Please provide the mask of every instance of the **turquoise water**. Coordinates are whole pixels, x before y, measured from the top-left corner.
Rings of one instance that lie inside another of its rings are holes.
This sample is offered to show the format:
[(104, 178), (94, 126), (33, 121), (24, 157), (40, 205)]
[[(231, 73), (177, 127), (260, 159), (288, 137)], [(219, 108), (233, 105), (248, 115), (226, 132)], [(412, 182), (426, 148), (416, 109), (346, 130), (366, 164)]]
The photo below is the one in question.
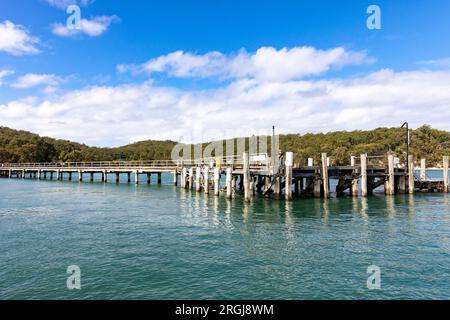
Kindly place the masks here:
[[(171, 186), (172, 177), (163, 175), (163, 185), (140, 185), (89, 183), (4, 179), (0, 180), (0, 299), (282, 299), (425, 299), (450, 298), (450, 194), (422, 194), (388, 197), (377, 195), (364, 199), (347, 197), (336, 199), (300, 199), (289, 203), (258, 198), (251, 204), (246, 204), (240, 195), (231, 201), (222, 197), (206, 196)], [(81, 290), (67, 290), (66, 285), (66, 267), (77, 264), (81, 269)], [(381, 268), (381, 290), (367, 290), (367, 267), (374, 264)]]

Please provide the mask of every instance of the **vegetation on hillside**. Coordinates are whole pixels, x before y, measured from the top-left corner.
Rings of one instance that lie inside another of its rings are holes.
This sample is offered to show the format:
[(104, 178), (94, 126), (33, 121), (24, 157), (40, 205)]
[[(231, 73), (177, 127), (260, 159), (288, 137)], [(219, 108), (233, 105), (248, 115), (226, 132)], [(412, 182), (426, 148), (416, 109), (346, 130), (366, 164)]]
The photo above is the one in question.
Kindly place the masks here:
[[(137, 160), (163, 160), (170, 159), (172, 150), (176, 143), (172, 141), (155, 141), (151, 140), (139, 142), (120, 147), (110, 148), (91, 147), (70, 141), (43, 137), (29, 132), (0, 127), (0, 162), (55, 162), (88, 161)], [(362, 131), (342, 131), (323, 134), (308, 134), (302, 135), (294, 134), (280, 135), (280, 148), (283, 152), (290, 151), (294, 152), (296, 163), (304, 163), (308, 157), (312, 157), (319, 161), (321, 152), (326, 152), (331, 158), (334, 165), (345, 165), (349, 163), (350, 156), (365, 153), (372, 155), (378, 155), (385, 154), (390, 150), (403, 159), (406, 154), (406, 129), (394, 128), (379, 128), (374, 130)], [(415, 159), (426, 158), (429, 166), (441, 166), (443, 155), (450, 155), (450, 132), (438, 130), (426, 125), (411, 131), (411, 141), (410, 154), (414, 155)], [(203, 149), (208, 145), (204, 142)]]

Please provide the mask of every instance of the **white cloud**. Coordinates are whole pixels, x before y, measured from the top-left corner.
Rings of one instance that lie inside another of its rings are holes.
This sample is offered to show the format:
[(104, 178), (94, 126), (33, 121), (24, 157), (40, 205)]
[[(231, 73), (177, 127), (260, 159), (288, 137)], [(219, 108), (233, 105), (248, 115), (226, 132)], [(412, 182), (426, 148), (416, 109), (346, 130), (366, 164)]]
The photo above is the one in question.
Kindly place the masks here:
[(72, 37), (83, 34), (87, 35), (91, 37), (96, 37), (100, 36), (107, 31), (111, 23), (120, 21), (119, 17), (115, 15), (111, 16), (101, 16), (95, 17), (89, 20), (87, 19), (80, 19), (80, 27), (77, 29), (73, 28), (69, 28), (64, 24), (58, 23), (52, 24), (52, 33), (59, 36), (68, 37)]
[(39, 74), (29, 73), (18, 78), (11, 86), (15, 88), (20, 88), (22, 89), (34, 87), (42, 85), (46, 85), (55, 86), (59, 84), (62, 80), (62, 79), (57, 76), (53, 74)]
[(61, 9), (65, 9), (70, 5), (76, 4), (77, 5), (83, 6), (87, 6), (93, 3), (96, 0), (46, 0), (48, 4), (54, 7)]
[(431, 60), (426, 60), (418, 62), (418, 64), (423, 65), (425, 65), (433, 67), (446, 68), (450, 67), (450, 57), (446, 58)]
[(243, 49), (237, 53), (228, 55), (215, 51), (200, 55), (181, 51), (177, 51), (152, 59), (141, 65), (118, 65), (116, 69), (120, 72), (130, 71), (151, 73), (164, 72), (171, 76), (183, 78), (189, 77), (200, 78), (216, 77), (226, 79), (253, 78), (264, 81), (285, 81), (302, 78), (306, 76), (318, 75), (334, 68), (338, 68), (348, 65), (356, 65), (375, 62), (373, 58), (368, 57), (366, 52), (360, 52), (348, 51), (341, 47), (327, 50), (319, 50), (312, 47), (299, 47), (276, 49), (272, 47), (262, 47), (254, 53), (249, 53)]
[(30, 55), (39, 53), (41, 51), (35, 46), (39, 43), (39, 39), (30, 35), (29, 31), (22, 25), (17, 25), (7, 19), (6, 21), (0, 23), (0, 51), (3, 51), (13, 55), (21, 56), (22, 55)]
[(0, 71), (0, 87), (3, 83), (3, 80), (4, 78), (9, 76), (15, 73), (13, 70), (5, 69), (1, 70)]
[(277, 81), (260, 81), (253, 79), (240, 79), (218, 89), (192, 91), (156, 86), (150, 82), (116, 86), (93, 86), (44, 99), (32, 98), (12, 101), (0, 106), (0, 125), (28, 130), (45, 135), (74, 140), (94, 145), (119, 145), (145, 138), (182, 140), (186, 142), (194, 142), (270, 132), (271, 125), (275, 125), (280, 133), (290, 133), (323, 132), (335, 130), (366, 129), (382, 126), (398, 126), (407, 120), (413, 128), (426, 123), (441, 129), (450, 130), (450, 91), (447, 86), (450, 81), (450, 71), (430, 71), (396, 72), (389, 70), (381, 70), (365, 76), (348, 79)]

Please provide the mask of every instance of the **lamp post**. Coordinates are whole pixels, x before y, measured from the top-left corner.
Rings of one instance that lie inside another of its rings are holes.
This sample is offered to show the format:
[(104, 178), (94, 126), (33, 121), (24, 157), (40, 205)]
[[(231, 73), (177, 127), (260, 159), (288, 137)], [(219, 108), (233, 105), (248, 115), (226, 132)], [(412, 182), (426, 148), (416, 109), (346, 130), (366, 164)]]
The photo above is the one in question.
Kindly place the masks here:
[(410, 137), (409, 126), (408, 122), (404, 122), (401, 127), (402, 128), (406, 128), (406, 133), (407, 131), (406, 138), (406, 158), (406, 170), (409, 174), (409, 155)]

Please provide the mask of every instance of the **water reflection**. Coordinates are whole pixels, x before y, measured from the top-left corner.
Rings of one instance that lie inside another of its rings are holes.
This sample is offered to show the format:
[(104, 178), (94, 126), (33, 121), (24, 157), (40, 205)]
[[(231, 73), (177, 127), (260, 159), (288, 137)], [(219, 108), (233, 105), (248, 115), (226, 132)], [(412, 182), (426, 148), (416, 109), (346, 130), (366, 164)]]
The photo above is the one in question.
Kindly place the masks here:
[(395, 203), (395, 197), (393, 196), (386, 196), (386, 207), (389, 219), (390, 218), (394, 218), (396, 214)]

